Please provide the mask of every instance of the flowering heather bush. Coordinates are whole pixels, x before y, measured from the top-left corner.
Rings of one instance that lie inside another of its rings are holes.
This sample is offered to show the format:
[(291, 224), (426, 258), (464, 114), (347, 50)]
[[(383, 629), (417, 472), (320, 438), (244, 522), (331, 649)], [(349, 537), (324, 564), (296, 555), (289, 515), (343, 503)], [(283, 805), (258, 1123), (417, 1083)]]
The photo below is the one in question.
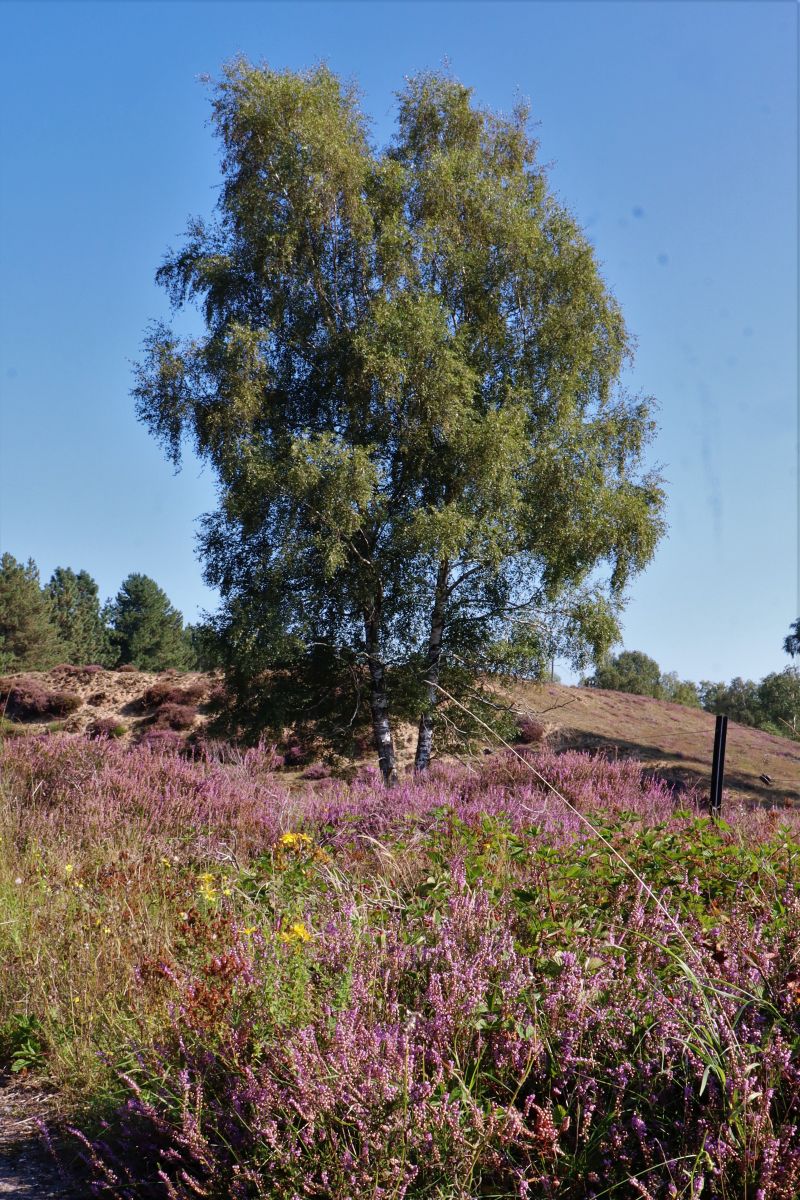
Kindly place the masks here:
[[(607, 915), (602, 943), (585, 933), (548, 954), (529, 952), (531, 934), (548, 927), (537, 907), (468, 884), (458, 861), (435, 887), (367, 923), (329, 903), (320, 904), (313, 922), (295, 921), (276, 936), (244, 931), (194, 975), (164, 970), (174, 987), (175, 1039), (142, 1067), (149, 1085), (134, 1083), (117, 1125), (85, 1149), (101, 1194), (178, 1197), (395, 1196), (598, 1197), (612, 1187), (640, 1197), (760, 1195), (790, 1200), (800, 1187), (800, 1066), (797, 1055), (800, 1022), (791, 966), (800, 952), (797, 898), (786, 894), (793, 916), (777, 934), (765, 910), (755, 915), (743, 900), (732, 906), (729, 930), (709, 929), (695, 919), (685, 929), (703, 949), (709, 968), (700, 984), (671, 961), (683, 948), (670, 922), (631, 892), (618, 896)], [(274, 1013), (275, 995), (284, 989), (295, 995), (302, 980), (306, 999), (299, 1011)]]
[(329, 766), (321, 762), (314, 762), (302, 772), (301, 779), (312, 781), (330, 778), (332, 773)]
[(297, 743), (291, 743), (284, 752), (283, 759), (283, 765), (291, 768), (300, 766), (307, 762), (310, 754), (309, 750)]
[(118, 738), (124, 736), (126, 729), (125, 725), (120, 723), (112, 718), (95, 718), (87, 728), (87, 736), (91, 738)]
[(52, 691), (45, 688), (39, 680), (22, 676), (12, 680), (0, 680), (0, 704), (9, 718), (19, 720), (28, 720), (50, 716), (63, 717), (77, 710), (83, 704), (79, 695), (64, 691)]
[(539, 744), (543, 739), (546, 732), (546, 727), (542, 722), (530, 716), (521, 716), (517, 722), (517, 735), (515, 740), (522, 745)]
[(222, 709), (229, 703), (230, 697), (228, 691), (222, 683), (213, 685), (207, 697), (207, 704), (214, 709)]
[(97, 664), (77, 665), (65, 664), (52, 668), (52, 672), (58, 672), (68, 678), (77, 680), (81, 682), (87, 682), (92, 677), (102, 672), (105, 668)]
[(185, 730), (191, 727), (197, 715), (197, 709), (194, 705), (171, 703), (165, 703), (160, 706), (155, 715), (154, 728), (159, 729)]
[(187, 750), (187, 740), (181, 732), (167, 728), (157, 728), (151, 726), (142, 736), (138, 745), (152, 752), (163, 754), (177, 754)]
[[(21, 819), (32, 837), (42, 821), (78, 832), (88, 823), (114, 837), (130, 833), (138, 820), (145, 820), (155, 839), (186, 835), (203, 828), (203, 852), (228, 845), (234, 835), (243, 854), (261, 854), (283, 832), (299, 825), (321, 835), (325, 843), (341, 850), (365, 835), (389, 840), (437, 828), (448, 818), (474, 828), (485, 816), (501, 818), (514, 830), (535, 827), (541, 837), (563, 845), (585, 833), (581, 819), (513, 756), (500, 754), (488, 759), (479, 773), (436, 764), (423, 782), (411, 775), (390, 793), (375, 785), (375, 771), (349, 785), (335, 780), (307, 795), (288, 790), (275, 773), (275, 749), (270, 745), (229, 752), (209, 744), (189, 762), (164, 748), (185, 748), (185, 738), (151, 729), (136, 747), (113, 743), (101, 747), (77, 737), (54, 735), (46, 739), (21, 739), (0, 748), (0, 767), (10, 788), (27, 791), (36, 780), (36, 800), (27, 804)], [(623, 828), (661, 824), (680, 830), (692, 812), (691, 795), (677, 812), (667, 786), (652, 780), (643, 786), (641, 768), (633, 761), (592, 760), (579, 752), (542, 754), (535, 759), (536, 769), (584, 815), (600, 821), (624, 819)], [(750, 841), (766, 839), (774, 829), (776, 815), (762, 811), (729, 813), (729, 821)], [(794, 830), (800, 823), (797, 814), (789, 812), (783, 817)]]
[(202, 698), (205, 691), (204, 685), (199, 682), (183, 686), (176, 686), (174, 681), (164, 680), (153, 685), (144, 692), (141, 701), (142, 708), (158, 707), (165, 704), (180, 705), (196, 705)]
[[(730, 824), (713, 825), (687, 796), (679, 809), (664, 783), (643, 777), (637, 763), (542, 753), (527, 764), (508, 754), (493, 755), (479, 773), (438, 765), (424, 782), (410, 777), (389, 794), (373, 782), (322, 781), (311, 790), (281, 783), (271, 746), (245, 751), (203, 743), (190, 758), (159, 748), (54, 736), (4, 743), (0, 749), (0, 953), (10, 968), (0, 976), (0, 1030), (20, 1011), (39, 1021), (48, 1073), (72, 1096), (93, 1194), (120, 1200), (283, 1197), (502, 1198), (648, 1198), (796, 1200), (800, 1187), (800, 914), (795, 882), (800, 861), (797, 814), (730, 811)], [(568, 805), (532, 772), (532, 766), (569, 801)]]

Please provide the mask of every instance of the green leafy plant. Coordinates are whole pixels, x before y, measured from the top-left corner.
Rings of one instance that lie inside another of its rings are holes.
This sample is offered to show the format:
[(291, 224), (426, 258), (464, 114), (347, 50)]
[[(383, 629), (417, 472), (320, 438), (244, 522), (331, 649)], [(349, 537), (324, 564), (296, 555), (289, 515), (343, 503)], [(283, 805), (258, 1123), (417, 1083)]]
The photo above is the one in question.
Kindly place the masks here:
[(13, 1014), (0, 1027), (0, 1060), (5, 1061), (12, 1072), (17, 1073), (28, 1070), (38, 1070), (44, 1066), (46, 1050), (46, 1045), (41, 1021), (35, 1016), (20, 1014)]

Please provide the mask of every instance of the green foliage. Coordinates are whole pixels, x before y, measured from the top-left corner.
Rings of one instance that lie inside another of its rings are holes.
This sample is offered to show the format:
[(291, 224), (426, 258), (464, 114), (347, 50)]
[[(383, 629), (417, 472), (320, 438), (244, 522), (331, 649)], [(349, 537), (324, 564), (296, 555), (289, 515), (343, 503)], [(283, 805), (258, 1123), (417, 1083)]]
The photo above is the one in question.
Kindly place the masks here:
[(44, 590), (50, 603), (52, 616), (69, 662), (75, 664), (107, 664), (109, 660), (109, 649), (106, 629), (102, 620), (97, 583), (84, 569), (76, 574), (71, 568), (57, 567)]
[(700, 681), (699, 690), (702, 707), (707, 711), (717, 714), (727, 715), (732, 720), (740, 724), (751, 726), (759, 726), (762, 718), (761, 702), (759, 696), (759, 685), (753, 681), (735, 677), (729, 684)]
[(689, 681), (680, 680), (675, 672), (662, 673), (657, 662), (641, 651), (623, 651), (617, 655), (608, 657), (598, 665), (592, 677), (584, 681), (586, 686), (624, 692), (666, 700), (692, 707), (700, 707), (700, 701), (697, 686)]
[(780, 672), (772, 673), (763, 678), (758, 687), (758, 695), (762, 726), (782, 735), (797, 738), (800, 734), (800, 671), (795, 668), (787, 668)]
[(800, 671), (791, 666), (782, 671), (769, 674), (759, 682), (735, 678), (728, 684), (703, 681), (699, 688), (702, 706), (706, 711), (725, 714), (738, 723), (760, 728), (781, 736), (797, 738), (800, 734)]
[(658, 663), (647, 655), (639, 651), (623, 651), (598, 666), (592, 678), (587, 681), (589, 686), (657, 698), (661, 698), (661, 672)]
[(506, 117), (476, 107), (470, 90), (445, 74), (416, 75), (400, 93), (397, 134), (386, 150), (372, 148), (356, 93), (324, 66), (299, 75), (237, 61), (227, 68), (214, 98), (214, 124), (222, 145), (223, 186), (215, 223), (192, 222), (181, 248), (169, 254), (157, 275), (177, 309), (196, 302), (205, 318), (205, 336), (182, 341), (164, 324), (150, 330), (135, 390), (139, 414), (176, 462), (187, 439), (218, 473), (221, 507), (206, 519), (202, 541), (207, 577), (225, 599), (216, 627), (225, 644), (227, 672), (239, 689), (252, 692), (268, 668), (302, 676), (297, 696), (320, 697), (319, 660), (333, 661), (355, 695), (365, 694), (365, 667), (372, 667), (373, 710), (386, 665), (391, 694), (407, 690), (400, 677), (416, 669), (418, 704), (431, 705), (441, 661), (475, 676), (494, 661), (509, 670), (541, 669), (543, 612), (555, 612), (568, 645), (580, 656), (605, 650), (617, 636), (616, 617), (628, 580), (648, 563), (663, 527), (661, 480), (641, 465), (654, 428), (650, 401), (625, 395), (617, 383), (632, 346), (618, 306), (602, 280), (591, 245), (548, 188), (523, 106)]
[(661, 680), (662, 698), (689, 707), (700, 707), (700, 699), (697, 685), (691, 681), (679, 679), (675, 672), (661, 674)]
[(207, 620), (185, 626), (184, 635), (190, 650), (189, 658), (192, 668), (201, 671), (213, 671), (222, 665), (224, 648), (221, 644), (215, 628), (211, 621)]
[(784, 641), (784, 651), (793, 657), (800, 654), (800, 617), (790, 627), (790, 632)]
[(115, 599), (107, 607), (105, 615), (109, 626), (109, 640), (116, 665), (130, 664), (142, 670), (157, 671), (173, 668), (188, 669), (191, 664), (191, 651), (184, 633), (182, 615), (172, 606), (163, 590), (148, 575), (132, 574), (125, 579)]
[(37, 1070), (44, 1066), (46, 1049), (42, 1024), (37, 1017), (23, 1014), (13, 1014), (0, 1027), (0, 1062), (6, 1063), (9, 1069), (15, 1073), (25, 1070)]
[(48, 602), (40, 587), (39, 572), (32, 559), (25, 566), (8, 553), (4, 553), (0, 562), (0, 671), (45, 670), (57, 663), (64, 653)]

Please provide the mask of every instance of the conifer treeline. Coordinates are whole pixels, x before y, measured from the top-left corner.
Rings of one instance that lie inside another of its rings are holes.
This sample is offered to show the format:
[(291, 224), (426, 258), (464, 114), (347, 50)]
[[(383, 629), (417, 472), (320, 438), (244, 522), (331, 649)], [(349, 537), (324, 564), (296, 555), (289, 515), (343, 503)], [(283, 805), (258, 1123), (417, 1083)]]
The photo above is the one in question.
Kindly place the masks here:
[(202, 666), (196, 649), (198, 628), (184, 624), (183, 617), (156, 582), (145, 574), (132, 573), (125, 579), (115, 597), (101, 606), (97, 583), (87, 571), (58, 566), (43, 587), (35, 561), (19, 562), (8, 552), (0, 560), (0, 671), (46, 670), (62, 661), (81, 665), (93, 663), (109, 667), (130, 664), (144, 670), (191, 669)]

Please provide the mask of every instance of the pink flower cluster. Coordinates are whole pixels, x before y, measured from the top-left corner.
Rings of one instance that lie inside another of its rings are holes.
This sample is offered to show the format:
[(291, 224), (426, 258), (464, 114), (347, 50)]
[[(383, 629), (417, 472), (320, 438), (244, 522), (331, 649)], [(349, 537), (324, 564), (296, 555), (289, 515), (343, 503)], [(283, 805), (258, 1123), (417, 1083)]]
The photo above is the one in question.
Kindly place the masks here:
[[(236, 986), (228, 989), (229, 1007), (211, 1035), (197, 1003), (199, 978), (176, 979), (175, 1039), (142, 1068), (149, 1081), (146, 1092), (138, 1085), (105, 1138), (85, 1146), (97, 1194), (117, 1197), (152, 1196), (188, 1200), (198, 1195), (245, 1200), (255, 1197), (460, 1197), (598, 1198), (612, 1192), (654, 1200), (698, 1195), (793, 1200), (800, 1190), (800, 1018), (784, 981), (800, 950), (800, 902), (789, 896), (793, 917), (775, 943), (744, 900), (733, 912), (716, 961), (673, 970), (681, 945), (668, 921), (630, 894), (612, 910), (602, 939), (588, 935), (549, 956), (532, 955), (520, 944), (526, 922), (510, 902), (467, 884), (454, 861), (448, 890), (434, 903), (386, 914), (364, 927), (334, 904), (317, 913), (313, 939), (303, 950), (303, 971), (317, 982), (316, 1011), (304, 1021), (274, 1020), (274, 989), (291, 986), (299, 951), (261, 937), (236, 947)], [(700, 925), (686, 925), (685, 934), (701, 947), (709, 935)]]

